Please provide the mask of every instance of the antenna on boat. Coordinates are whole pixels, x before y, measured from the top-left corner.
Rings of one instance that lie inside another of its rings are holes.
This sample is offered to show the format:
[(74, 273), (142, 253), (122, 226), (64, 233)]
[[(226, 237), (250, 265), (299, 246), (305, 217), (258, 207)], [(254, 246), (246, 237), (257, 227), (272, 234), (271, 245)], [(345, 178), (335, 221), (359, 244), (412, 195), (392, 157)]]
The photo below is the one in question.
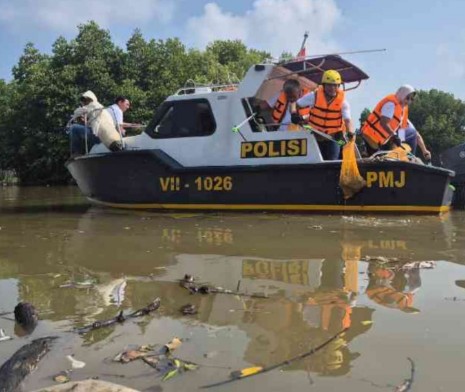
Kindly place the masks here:
[(297, 58), (305, 58), (306, 56), (306, 49), (305, 45), (309, 35), (309, 32), (307, 31), (305, 31), (303, 41), (301, 45), (301, 47), (297, 55)]
[(318, 54), (314, 55), (306, 56), (306, 58), (310, 58), (332, 56), (337, 56), (354, 54), (369, 53), (380, 52), (384, 52), (388, 50), (386, 48), (382, 48), (380, 49), (375, 49), (361, 50), (353, 51), (339, 52), (323, 54)]

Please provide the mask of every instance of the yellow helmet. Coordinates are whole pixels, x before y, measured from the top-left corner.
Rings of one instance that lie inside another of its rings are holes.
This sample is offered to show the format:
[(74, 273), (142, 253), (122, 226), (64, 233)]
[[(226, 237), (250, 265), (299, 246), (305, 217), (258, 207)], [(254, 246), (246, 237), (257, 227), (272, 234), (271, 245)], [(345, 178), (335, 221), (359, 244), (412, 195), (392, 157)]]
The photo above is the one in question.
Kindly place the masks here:
[(338, 84), (338, 85), (342, 83), (342, 79), (340, 74), (338, 71), (334, 70), (326, 70), (323, 75), (321, 84)]

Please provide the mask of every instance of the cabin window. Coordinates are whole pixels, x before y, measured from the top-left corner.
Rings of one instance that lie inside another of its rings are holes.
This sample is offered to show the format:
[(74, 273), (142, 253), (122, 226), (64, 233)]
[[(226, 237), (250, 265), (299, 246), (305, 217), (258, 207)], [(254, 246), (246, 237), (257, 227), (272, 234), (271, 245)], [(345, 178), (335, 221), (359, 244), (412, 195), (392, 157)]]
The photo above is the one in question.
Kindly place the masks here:
[[(242, 99), (242, 103), (245, 111), (246, 118), (250, 117), (249, 124), (253, 132), (270, 132), (277, 131), (280, 125), (281, 124), (275, 124), (273, 120), (271, 115), (272, 111), (271, 109), (259, 109), (260, 102), (256, 97), (252, 97)], [(257, 113), (253, 116), (252, 115), (253, 113)]]
[(157, 112), (152, 122), (146, 129), (146, 133), (153, 138), (173, 138), (188, 137), (207, 136), (213, 134), (216, 129), (216, 123), (208, 100), (204, 99), (189, 100), (168, 101), (163, 104)]

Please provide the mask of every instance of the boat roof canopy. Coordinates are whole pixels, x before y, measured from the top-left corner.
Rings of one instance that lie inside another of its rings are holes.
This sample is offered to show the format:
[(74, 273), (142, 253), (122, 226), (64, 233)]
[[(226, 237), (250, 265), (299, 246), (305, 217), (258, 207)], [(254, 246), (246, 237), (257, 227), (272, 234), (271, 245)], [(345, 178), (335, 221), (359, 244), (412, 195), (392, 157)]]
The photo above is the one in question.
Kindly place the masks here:
[(337, 71), (341, 74), (344, 84), (356, 82), (360, 83), (361, 81), (369, 78), (369, 76), (359, 68), (338, 55), (327, 55), (329, 56), (316, 57), (295, 61), (291, 61), (279, 64), (279, 65), (296, 74), (300, 77), (304, 77), (317, 84), (320, 84), (324, 71), (332, 69)]

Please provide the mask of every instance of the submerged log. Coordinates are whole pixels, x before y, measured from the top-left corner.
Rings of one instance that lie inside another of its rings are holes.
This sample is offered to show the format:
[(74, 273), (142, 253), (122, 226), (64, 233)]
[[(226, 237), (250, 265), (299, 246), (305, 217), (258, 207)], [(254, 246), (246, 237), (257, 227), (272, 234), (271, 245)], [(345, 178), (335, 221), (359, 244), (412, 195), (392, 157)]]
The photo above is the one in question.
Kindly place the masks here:
[(152, 312), (157, 310), (160, 306), (161, 302), (160, 298), (156, 298), (154, 301), (145, 307), (126, 315), (125, 316), (122, 310), (116, 317), (106, 320), (100, 321), (96, 321), (93, 323), (83, 327), (75, 329), (78, 333), (83, 334), (93, 330), (111, 326), (118, 323), (122, 323), (128, 319), (133, 318), (140, 317), (148, 314)]
[(14, 353), (12, 357), (4, 363), (0, 369), (0, 391), (5, 392), (11, 392), (16, 391), (18, 387), (25, 377), (36, 368), (39, 362), (47, 353), (50, 349), (51, 342), (58, 337), (44, 337), (32, 341), (31, 343), (24, 346)]

